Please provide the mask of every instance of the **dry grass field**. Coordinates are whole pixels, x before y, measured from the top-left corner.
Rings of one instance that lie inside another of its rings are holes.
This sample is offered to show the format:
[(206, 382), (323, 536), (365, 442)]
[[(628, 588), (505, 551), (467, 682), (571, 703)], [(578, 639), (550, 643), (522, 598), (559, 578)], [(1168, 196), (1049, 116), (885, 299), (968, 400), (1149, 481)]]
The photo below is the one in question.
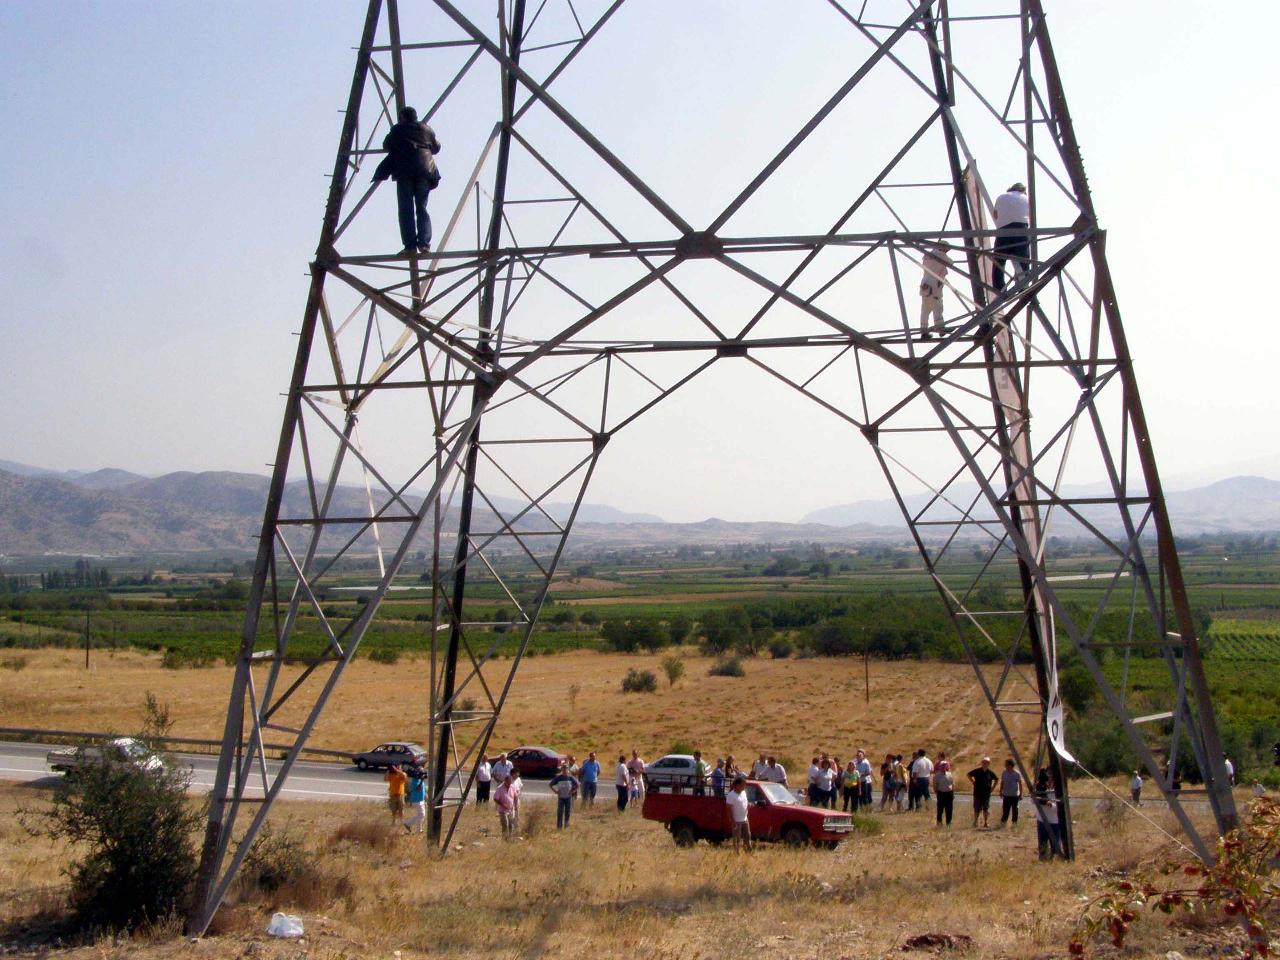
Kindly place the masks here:
[[(635, 748), (651, 760), (681, 740), (714, 755), (730, 751), (740, 759), (761, 749), (803, 764), (817, 747), (847, 757), (860, 745), (874, 757), (890, 750), (944, 749), (964, 761), (1003, 753), (1002, 739), (971, 670), (967, 665), (904, 661), (871, 663), (871, 702), (865, 702), (862, 661), (855, 659), (749, 659), (744, 678), (708, 677), (709, 659), (686, 655), (686, 676), (670, 689), (661, 671), (661, 656), (574, 652), (526, 659), (519, 670), (493, 742), (496, 748), (534, 742), (581, 755), (591, 748), (605, 754)], [(22, 651), (23, 670), (0, 670), (0, 715), (5, 725), (128, 733), (141, 728), (143, 692), (149, 690), (171, 705), (177, 735), (219, 738), (232, 671), (224, 666), (175, 670), (161, 668), (158, 655), (131, 651), (96, 651), (86, 672), (82, 654), (68, 650)], [(311, 741), (312, 746), (360, 750), (386, 739), (425, 740), (426, 661), (402, 661), (391, 666), (360, 659), (349, 668)], [(630, 668), (651, 669), (661, 678), (656, 694), (621, 694), (620, 680)], [(1034, 738), (1034, 718), (1026, 717), (1021, 733)]]
[[(756, 951), (797, 960), (931, 955), (902, 949), (908, 938), (927, 933), (960, 934), (972, 940), (944, 956), (996, 958), (1062, 958), (1082, 904), (1111, 873), (1168, 854), (1173, 847), (1148, 825), (1127, 815), (1108, 817), (1083, 804), (1076, 817), (1080, 858), (1072, 864), (1036, 862), (1033, 827), (1025, 823), (1015, 831), (975, 831), (959, 822), (950, 829), (937, 830), (926, 815), (876, 816), (883, 833), (856, 836), (836, 851), (761, 846), (751, 856), (705, 845), (678, 850), (659, 825), (602, 804), (562, 833), (553, 830), (550, 804), (527, 804), (521, 840), (502, 842), (488, 810), (465, 817), (453, 852), (441, 860), (418, 838), (388, 831), (380, 804), (281, 803), (274, 814), (276, 829), (303, 839), (311, 874), (274, 892), (240, 891), (206, 938), (194, 945), (179, 938), (174, 925), (144, 935), (47, 950), (41, 945), (42, 912), (57, 914), (65, 891), (61, 870), (69, 851), (23, 834), (15, 810), (43, 803), (48, 787), (0, 785), (0, 950), (72, 960), (204, 958), (489, 958), (711, 958)], [(1239, 935), (1236, 927), (1160, 917), (1139, 922), (1125, 958), (1155, 960), (1176, 949), (1187, 957), (1211, 955)], [(300, 914), (307, 926), (303, 943), (287, 943), (265, 936), (266, 921), (275, 909)]]

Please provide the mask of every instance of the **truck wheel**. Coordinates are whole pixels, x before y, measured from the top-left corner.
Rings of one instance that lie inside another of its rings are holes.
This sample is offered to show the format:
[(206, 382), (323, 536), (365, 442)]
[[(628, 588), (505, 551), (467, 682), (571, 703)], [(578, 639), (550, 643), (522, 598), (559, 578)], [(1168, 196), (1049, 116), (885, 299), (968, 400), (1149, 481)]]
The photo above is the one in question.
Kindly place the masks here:
[(690, 847), (694, 845), (698, 839), (696, 830), (693, 824), (686, 820), (680, 820), (671, 825), (671, 831), (676, 846), (685, 847)]
[(810, 838), (807, 830), (802, 825), (796, 824), (791, 824), (784, 828), (781, 835), (783, 840), (788, 846), (797, 847), (807, 845)]
[(356, 765), (358, 769), (362, 771), (366, 771), (369, 766), (366, 760), (362, 758), (356, 759)]

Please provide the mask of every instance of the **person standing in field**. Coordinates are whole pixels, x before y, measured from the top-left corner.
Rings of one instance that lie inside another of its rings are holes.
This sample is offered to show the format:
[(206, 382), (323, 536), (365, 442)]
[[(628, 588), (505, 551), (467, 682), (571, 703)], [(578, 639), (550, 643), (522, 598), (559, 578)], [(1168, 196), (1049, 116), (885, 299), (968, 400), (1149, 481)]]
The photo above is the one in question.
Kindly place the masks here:
[(578, 795), (580, 782), (574, 774), (568, 761), (562, 763), (558, 772), (549, 782), (549, 786), (557, 798), (557, 829), (565, 829), (569, 827), (574, 797)]
[(1047, 769), (1041, 768), (1037, 774), (1033, 799), (1036, 814), (1038, 851), (1040, 860), (1051, 860), (1055, 857), (1065, 858), (1061, 842), (1061, 831), (1056, 793), (1051, 784)]
[(426, 819), (425, 788), (425, 783), (422, 770), (415, 766), (410, 768), (407, 773), (407, 784), (406, 799), (409, 806), (413, 808), (412, 816), (404, 824), (406, 831), (410, 833), (417, 832), (421, 833)]
[(519, 831), (518, 830), (522, 806), (522, 799), (523, 783), (520, 772), (518, 768), (513, 768), (510, 774), (510, 779), (512, 786), (512, 798), (514, 803), (513, 822), (513, 832)]
[(491, 773), (493, 781), (499, 784), (503, 783), (513, 770), (514, 766), (507, 758), (505, 753), (499, 755), (496, 761), (492, 764)]
[(929, 797), (929, 786), (933, 771), (933, 763), (927, 756), (925, 750), (919, 749), (911, 763), (910, 772), (913, 789), (909, 797), (911, 809), (921, 809), (927, 804)]
[(983, 757), (980, 766), (970, 771), (968, 777), (973, 789), (973, 825), (976, 830), (978, 826), (978, 820), (981, 815), (983, 829), (988, 827), (990, 802), (993, 789), (998, 780), (997, 775), (990, 768), (990, 757)]
[(403, 823), (407, 776), (401, 769), (400, 765), (393, 763), (387, 769), (384, 778), (388, 785), (388, 805), (392, 823)]
[(864, 751), (860, 748), (856, 753), (857, 766), (860, 777), (859, 787), (860, 791), (859, 801), (861, 806), (868, 809), (872, 806), (873, 798), (873, 775), (872, 766)]
[(617, 792), (617, 809), (619, 813), (625, 811), (629, 799), (630, 773), (627, 767), (625, 755), (620, 754), (615, 769), (615, 784)]
[(1013, 759), (1006, 759), (1000, 779), (1000, 787), (1002, 803), (1001, 827), (1011, 820), (1011, 825), (1016, 826), (1018, 822), (1019, 804), (1023, 794), (1023, 779), (1021, 775), (1016, 769)]
[(419, 121), (415, 108), (405, 107), (399, 111), (399, 120), (384, 139), (383, 145), (386, 155), (374, 171), (373, 180), (379, 182), (391, 177), (396, 182), (399, 225), (404, 254), (428, 253), (432, 232), (427, 206), (429, 194), (439, 183), (440, 175), (434, 159), (442, 147), (430, 125)]
[(896, 755), (894, 762), (894, 774), (896, 786), (895, 805), (897, 812), (903, 812), (906, 808), (908, 797), (908, 784), (909, 772), (902, 755)]
[(730, 809), (732, 824), (732, 837), (734, 850), (744, 849), (748, 852), (752, 850), (751, 836), (748, 818), (748, 803), (745, 778), (739, 775), (733, 781), (729, 792), (726, 797), (726, 802)]
[(1236, 786), (1235, 768), (1231, 760), (1224, 754), (1223, 761), (1228, 780), (1229, 785), (1233, 787)]
[(476, 793), (476, 806), (489, 802), (491, 786), (493, 777), (491, 765), (482, 756), (475, 769)]
[[(939, 242), (927, 249), (923, 258), (923, 275), (919, 291), (921, 296), (920, 331), (920, 338), (926, 340), (931, 339), (935, 331), (940, 335), (944, 332), (943, 300), (946, 274), (952, 264), (945, 246)], [(932, 332), (930, 328), (930, 318), (932, 318)]]
[(937, 760), (934, 764), (932, 776), (936, 798), (936, 826), (951, 825), (954, 807), (954, 776), (951, 764), (943, 751), (939, 751)]
[(594, 805), (594, 801), (597, 794), (598, 780), (601, 768), (594, 751), (591, 751), (582, 766), (580, 774), (581, 792), (581, 803), (583, 807), (590, 807)]
[(819, 762), (818, 781), (818, 805), (827, 808), (834, 808), (836, 799), (838, 779), (838, 771), (833, 768), (832, 759), (824, 758)]
[(807, 796), (809, 805), (814, 806), (819, 806), (820, 796), (818, 782), (820, 770), (820, 758), (816, 755), (811, 758), (811, 764), (808, 771), (808, 777)]
[(896, 786), (894, 782), (894, 759), (892, 754), (887, 754), (885, 759), (880, 768), (882, 787), (882, 793), (880, 805), (880, 810), (884, 811), (886, 806), (896, 795)]
[(509, 774), (499, 785), (493, 795), (493, 801), (499, 817), (501, 833), (504, 839), (510, 839), (515, 835), (516, 823), (516, 798), (513, 794), (513, 776)]
[(628, 763), (628, 768), (631, 775), (631, 793), (632, 799), (639, 799), (646, 790), (645, 777), (647, 766), (634, 748)]
[(781, 784), (785, 787), (789, 785), (785, 768), (777, 762), (775, 757), (769, 756), (766, 761), (766, 767), (764, 775), (761, 779)]
[(1005, 285), (1004, 266), (1007, 259), (1012, 259), (1011, 273), (1023, 273), (1030, 269), (1030, 236), (1029, 231), (1030, 209), (1026, 186), (1018, 181), (997, 198), (994, 204), (994, 215), (996, 234), (993, 250), (993, 286), (997, 292), (1002, 291)]
[(855, 760), (849, 760), (841, 776), (841, 808), (842, 812), (856, 813), (859, 805), (860, 791), (860, 777)]
[(1130, 784), (1132, 802), (1134, 806), (1141, 806), (1141, 794), (1143, 786), (1143, 779), (1138, 770), (1134, 770)]
[(761, 752), (756, 760), (752, 765), (750, 773), (752, 779), (759, 781), (766, 779), (766, 771), (768, 767), (767, 758), (765, 753)]

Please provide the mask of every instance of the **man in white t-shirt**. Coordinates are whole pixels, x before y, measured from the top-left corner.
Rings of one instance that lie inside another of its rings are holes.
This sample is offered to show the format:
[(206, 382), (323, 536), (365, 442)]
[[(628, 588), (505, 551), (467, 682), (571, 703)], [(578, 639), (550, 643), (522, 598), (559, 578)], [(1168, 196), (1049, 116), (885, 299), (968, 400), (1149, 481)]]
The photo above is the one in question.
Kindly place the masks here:
[(1236, 785), (1234, 764), (1224, 755), (1224, 763), (1229, 785), (1233, 787)]
[(514, 769), (514, 764), (508, 760), (505, 754), (500, 754), (496, 761), (492, 765), (491, 774), (493, 780), (500, 784), (504, 782)]
[(1005, 285), (1004, 266), (1006, 259), (1012, 259), (1011, 272), (1023, 273), (1029, 268), (1030, 253), (1029, 234), (1030, 206), (1025, 185), (1018, 181), (997, 198), (994, 205), (994, 216), (997, 233), (993, 250), (993, 285), (996, 291), (1002, 291)]
[(617, 792), (617, 809), (620, 813), (625, 811), (629, 798), (629, 791), (631, 780), (631, 775), (626, 763), (626, 756), (620, 754), (615, 769), (615, 785)]
[(730, 811), (732, 823), (732, 839), (735, 850), (741, 847), (750, 852), (752, 848), (748, 814), (749, 805), (747, 795), (745, 778), (738, 776), (734, 780), (726, 796), (726, 803)]
[(767, 760), (766, 754), (762, 752), (759, 755), (757, 760), (752, 764), (751, 771), (751, 778), (757, 780), (766, 780)]
[(911, 764), (909, 770), (911, 781), (909, 792), (909, 809), (920, 809), (927, 805), (929, 798), (929, 785), (933, 770), (933, 764), (924, 750), (920, 749)]
[(766, 760), (766, 766), (764, 774), (760, 779), (778, 783), (784, 786), (788, 786), (787, 774), (785, 768), (777, 762), (775, 757), (769, 756)]
[(476, 806), (489, 802), (492, 779), (492, 769), (488, 761), (482, 757), (475, 770), (476, 792)]
[(1138, 770), (1134, 770), (1130, 785), (1132, 803), (1136, 806), (1141, 806), (1141, 794), (1143, 786), (1143, 778)]

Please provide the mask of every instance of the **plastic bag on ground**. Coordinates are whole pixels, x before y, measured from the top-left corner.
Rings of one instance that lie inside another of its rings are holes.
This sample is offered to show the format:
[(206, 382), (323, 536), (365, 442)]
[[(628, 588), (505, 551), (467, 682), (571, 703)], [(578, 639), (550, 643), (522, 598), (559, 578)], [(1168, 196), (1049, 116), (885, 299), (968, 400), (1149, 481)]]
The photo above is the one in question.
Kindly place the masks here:
[(268, 935), (287, 938), (301, 937), (304, 931), (303, 920), (299, 917), (278, 912), (274, 914), (267, 928)]

